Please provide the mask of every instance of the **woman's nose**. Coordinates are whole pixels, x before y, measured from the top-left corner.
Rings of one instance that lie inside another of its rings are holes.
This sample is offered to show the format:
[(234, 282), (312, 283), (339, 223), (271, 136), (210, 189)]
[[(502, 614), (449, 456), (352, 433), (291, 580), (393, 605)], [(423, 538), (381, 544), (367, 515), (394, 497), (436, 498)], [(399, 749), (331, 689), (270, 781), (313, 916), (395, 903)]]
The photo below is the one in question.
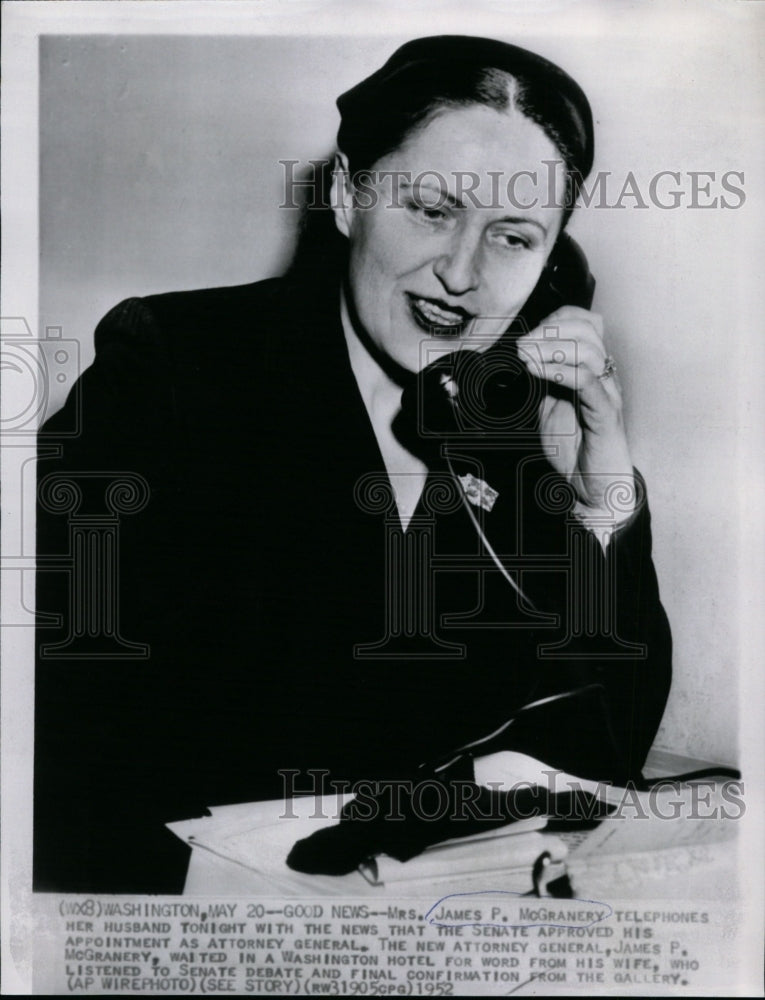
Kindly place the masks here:
[(434, 272), (447, 292), (455, 296), (462, 295), (476, 288), (478, 284), (478, 248), (464, 233), (460, 233), (452, 241), (447, 249), (435, 259), (433, 266)]

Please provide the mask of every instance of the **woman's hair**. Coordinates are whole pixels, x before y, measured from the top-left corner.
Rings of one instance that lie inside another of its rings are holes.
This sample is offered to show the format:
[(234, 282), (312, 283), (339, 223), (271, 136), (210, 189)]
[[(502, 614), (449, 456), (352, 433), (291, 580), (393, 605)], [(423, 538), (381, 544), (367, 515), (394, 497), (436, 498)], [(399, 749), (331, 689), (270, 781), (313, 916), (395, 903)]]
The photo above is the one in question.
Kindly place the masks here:
[(341, 122), (337, 139), (340, 150), (347, 156), (352, 175), (371, 169), (377, 161), (400, 147), (415, 131), (426, 126), (441, 109), (480, 105), (500, 111), (515, 109), (540, 127), (559, 151), (566, 168), (567, 188), (563, 205), (565, 226), (582, 182), (592, 168), (594, 145), (591, 109), (583, 91), (570, 76), (552, 63), (531, 52), (496, 40), (465, 36), (438, 36), (411, 41), (398, 49), (380, 69), (337, 99)]
[[(443, 109), (481, 105), (501, 111), (515, 109), (540, 127), (559, 151), (566, 168), (566, 190), (563, 206), (563, 229), (571, 214), (580, 186), (592, 167), (594, 152), (593, 122), (589, 102), (579, 85), (559, 67), (534, 53), (498, 40), (466, 36), (436, 36), (414, 40), (400, 47), (380, 69), (336, 99), (341, 118), (337, 139), (338, 148), (347, 156), (351, 176), (371, 170), (376, 162), (395, 150)], [(292, 270), (320, 272), (342, 260), (346, 242), (337, 232), (330, 212), (307, 211)], [(328, 207), (332, 165), (326, 163), (319, 179), (319, 203)]]

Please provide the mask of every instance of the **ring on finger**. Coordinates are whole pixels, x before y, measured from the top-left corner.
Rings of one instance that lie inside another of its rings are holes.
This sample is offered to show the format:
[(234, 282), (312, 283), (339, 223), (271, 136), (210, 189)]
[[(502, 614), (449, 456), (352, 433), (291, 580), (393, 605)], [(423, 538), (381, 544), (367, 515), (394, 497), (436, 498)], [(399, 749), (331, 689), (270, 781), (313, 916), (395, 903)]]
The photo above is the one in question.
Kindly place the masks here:
[(605, 381), (617, 372), (617, 366), (615, 360), (611, 355), (607, 355), (604, 362), (604, 370), (596, 377), (600, 382)]

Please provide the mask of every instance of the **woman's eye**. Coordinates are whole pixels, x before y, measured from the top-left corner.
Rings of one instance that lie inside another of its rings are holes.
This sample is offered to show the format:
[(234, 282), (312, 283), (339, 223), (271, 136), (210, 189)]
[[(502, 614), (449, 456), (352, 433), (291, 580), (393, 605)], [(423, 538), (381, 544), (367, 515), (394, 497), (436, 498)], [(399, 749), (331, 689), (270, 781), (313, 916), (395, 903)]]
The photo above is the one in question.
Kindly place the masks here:
[(432, 206), (415, 201), (408, 202), (409, 209), (418, 220), (429, 223), (438, 223), (449, 219), (449, 214), (444, 208)]
[(517, 234), (511, 233), (500, 233), (497, 238), (501, 246), (511, 249), (527, 249), (529, 246), (529, 241), (525, 238)]

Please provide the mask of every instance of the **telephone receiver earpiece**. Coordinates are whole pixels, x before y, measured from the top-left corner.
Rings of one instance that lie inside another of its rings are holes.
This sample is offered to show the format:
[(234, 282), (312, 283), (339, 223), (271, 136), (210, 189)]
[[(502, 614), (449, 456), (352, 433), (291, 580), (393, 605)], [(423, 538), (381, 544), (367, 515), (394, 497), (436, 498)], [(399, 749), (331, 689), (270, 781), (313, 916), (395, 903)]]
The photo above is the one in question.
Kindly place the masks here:
[(565, 305), (571, 305), (590, 310), (595, 290), (595, 280), (591, 272), (585, 254), (577, 242), (568, 234), (564, 232), (558, 238), (538, 282), (519, 315), (508, 328), (505, 335), (513, 333), (519, 334), (529, 332), (541, 324), (551, 313)]
[(501, 434), (534, 433), (540, 404), (546, 393), (546, 386), (530, 374), (518, 355), (515, 341), (517, 337), (536, 328), (552, 313), (566, 304), (590, 309), (595, 283), (582, 248), (565, 232), (558, 238), (538, 283), (520, 313), (494, 345), (485, 351), (463, 349), (442, 357), (421, 371), (404, 390), (402, 401), (402, 418), (411, 428), (413, 423), (417, 436), (426, 448), (429, 441), (435, 445), (445, 438), (483, 437)]

